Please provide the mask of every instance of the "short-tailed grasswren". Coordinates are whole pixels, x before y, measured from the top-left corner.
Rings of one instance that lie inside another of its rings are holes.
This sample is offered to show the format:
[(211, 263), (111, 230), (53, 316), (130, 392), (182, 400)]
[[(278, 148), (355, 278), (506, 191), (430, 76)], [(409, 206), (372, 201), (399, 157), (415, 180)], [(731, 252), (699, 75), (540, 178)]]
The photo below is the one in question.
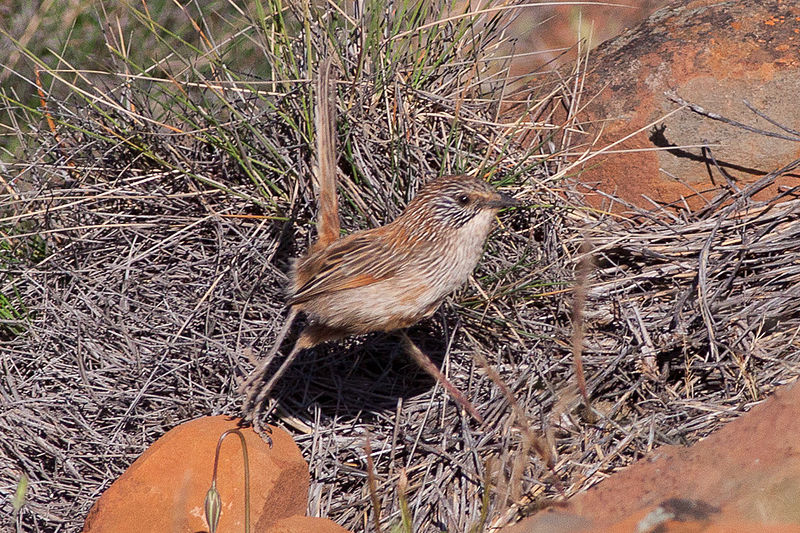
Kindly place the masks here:
[[(291, 311), (272, 351), (254, 371), (243, 386), (246, 397), (244, 409), (258, 427), (258, 417), (265, 399), (278, 379), (299, 352), (326, 341), (340, 339), (348, 335), (403, 329), (434, 313), (445, 297), (466, 282), (481, 257), (485, 241), (492, 228), (495, 216), (500, 209), (518, 205), (517, 201), (478, 178), (460, 175), (435, 178), (424, 186), (399, 217), (384, 226), (356, 232), (315, 249), (295, 261), (292, 268), (289, 304)], [(283, 364), (274, 374), (267, 374), (269, 364), (298, 312), (304, 313), (308, 321)]]

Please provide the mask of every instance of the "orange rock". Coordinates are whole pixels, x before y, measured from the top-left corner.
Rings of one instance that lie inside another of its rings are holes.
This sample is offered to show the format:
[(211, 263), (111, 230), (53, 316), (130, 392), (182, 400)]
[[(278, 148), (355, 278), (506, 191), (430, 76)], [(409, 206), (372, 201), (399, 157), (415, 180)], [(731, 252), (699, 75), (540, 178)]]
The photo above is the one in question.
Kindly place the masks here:
[[(691, 2), (680, 0), (653, 14), (640, 26), (600, 45), (590, 58), (590, 71), (586, 76), (581, 104), (588, 107), (577, 118), (589, 128), (583, 142), (589, 143), (602, 131), (595, 149), (609, 145), (679, 108), (663, 94), (670, 90), (686, 100), (727, 117), (765, 129), (778, 130), (746, 109), (743, 98), (785, 126), (796, 129), (800, 121), (800, 107), (795, 100), (800, 88), (800, 2), (777, 0), (698, 0)], [(701, 148), (691, 146), (709, 144), (714, 157), (734, 178), (740, 188), (800, 157), (800, 143), (761, 136), (700, 116), (685, 108), (668, 117), (658, 128), (646, 128), (612, 150), (640, 150), (634, 153), (601, 155), (587, 162), (578, 180), (648, 209), (655, 207), (646, 197), (662, 203), (679, 202), (685, 196), (693, 209), (702, 206), (726, 181), (716, 169), (711, 180)], [(797, 185), (799, 175), (781, 177), (778, 185)], [(589, 197), (596, 206), (604, 202), (602, 195)], [(669, 150), (654, 151), (658, 147), (673, 147)], [(763, 195), (773, 195), (774, 188)]]
[(319, 533), (348, 533), (348, 531), (334, 522), (327, 519), (302, 516), (294, 516), (279, 521), (268, 527), (264, 533), (306, 533), (310, 532)]
[(689, 533), (697, 531), (721, 533), (800, 533), (800, 508), (797, 504), (800, 485), (800, 385), (783, 387), (773, 397), (712, 435), (688, 448), (665, 446), (654, 451), (652, 455), (617, 473), (585, 492), (575, 496), (558, 509), (549, 509), (504, 530), (509, 533), (633, 532)]
[[(237, 420), (222, 416), (196, 419), (170, 430), (141, 455), (122, 476), (113, 483), (91, 509), (84, 526), (84, 533), (148, 533), (208, 531), (204, 511), (204, 501), (211, 482), (215, 450), (220, 434), (236, 426)], [(308, 468), (291, 436), (281, 429), (273, 428), (273, 448), (269, 446), (249, 428), (241, 430), (248, 447), (251, 487), (251, 531), (264, 531), (281, 520), (296, 515), (306, 515), (309, 482)], [(217, 487), (222, 500), (222, 510), (218, 531), (244, 531), (244, 492), (242, 451), (239, 438), (235, 434), (227, 436), (221, 447), (217, 478)], [(331, 529), (321, 529), (321, 531), (342, 531)]]
[[(590, 530), (596, 533), (629, 533), (633, 532), (642, 533), (800, 533), (800, 525), (783, 523), (762, 523), (749, 521), (723, 516), (714, 517), (710, 515), (703, 519), (692, 519), (682, 516), (667, 520), (660, 508), (652, 508), (647, 511), (638, 513), (618, 523), (606, 528), (597, 528)], [(548, 533), (557, 533), (550, 530)]]

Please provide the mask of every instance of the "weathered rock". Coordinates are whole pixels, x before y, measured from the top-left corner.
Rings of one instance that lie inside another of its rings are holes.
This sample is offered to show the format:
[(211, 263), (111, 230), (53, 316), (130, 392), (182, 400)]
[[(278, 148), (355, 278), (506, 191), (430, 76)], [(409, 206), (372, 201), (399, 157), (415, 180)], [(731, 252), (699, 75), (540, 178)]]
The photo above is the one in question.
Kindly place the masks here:
[(292, 516), (278, 521), (267, 528), (264, 533), (306, 533), (310, 532), (317, 533), (349, 533), (347, 530), (330, 520), (326, 519), (301, 516)]
[[(215, 450), (220, 434), (237, 426), (237, 421), (223, 416), (215, 416), (190, 421), (169, 431), (140, 456), (122, 476), (113, 483), (91, 509), (84, 526), (84, 533), (147, 533), (208, 531), (204, 511), (204, 501), (211, 482)], [(278, 428), (272, 429), (273, 448), (269, 446), (249, 428), (242, 430), (248, 449), (251, 486), (251, 523), (254, 531), (264, 531), (286, 518), (305, 515), (309, 483), (308, 468), (299, 450), (288, 433)], [(222, 500), (222, 510), (218, 531), (242, 531), (244, 523), (244, 492), (242, 452), (239, 437), (230, 434), (222, 444), (217, 475), (217, 487)], [(326, 531), (344, 531), (330, 521), (317, 519), (313, 530)], [(280, 529), (275, 531), (309, 531), (303, 529)]]
[[(593, 148), (598, 149), (627, 136), (679, 108), (663, 94), (669, 90), (688, 101), (732, 119), (765, 129), (778, 130), (746, 109), (743, 98), (775, 120), (791, 128), (800, 128), (800, 105), (796, 105), (800, 87), (800, 2), (777, 0), (677, 1), (651, 15), (643, 24), (599, 46), (590, 59), (591, 71), (587, 74), (581, 103), (588, 106), (578, 117), (590, 133), (583, 138), (588, 143), (602, 130), (602, 135)], [(712, 181), (699, 145), (709, 145), (716, 160), (741, 186), (800, 157), (800, 143), (761, 136), (702, 117), (684, 108), (664, 120), (658, 128), (647, 128), (612, 150), (641, 150), (633, 153), (597, 156), (586, 164), (578, 180), (648, 209), (654, 206), (646, 197), (661, 203), (680, 202), (685, 196), (693, 209), (703, 205), (726, 180), (715, 169)], [(776, 187), (798, 184), (798, 174), (779, 179)], [(675, 148), (668, 151), (641, 151), (670, 146)], [(604, 201), (598, 194), (591, 200), (597, 205)], [(774, 188), (762, 194), (772, 195)]]
[[(674, 503), (680, 506), (680, 501), (674, 502), (667, 501), (664, 506), (655, 507), (636, 514), (614, 525), (598, 530), (604, 532), (679, 533), (800, 533), (800, 525), (783, 523), (764, 523), (732, 518), (718, 512), (698, 513), (691, 511), (684, 513), (679, 509), (675, 518), (668, 518), (671, 513), (675, 511), (672, 507)], [(696, 504), (702, 507), (702, 502), (685, 501), (685, 505), (689, 508)]]
[(649, 457), (610, 477), (588, 491), (574, 497), (558, 509), (549, 509), (504, 530), (508, 533), (562, 533), (582, 531), (659, 531), (664, 533), (682, 531), (753, 532), (800, 532), (800, 507), (796, 496), (800, 493), (800, 420), (800, 386), (791, 386), (705, 439), (688, 448), (669, 446), (659, 448)]

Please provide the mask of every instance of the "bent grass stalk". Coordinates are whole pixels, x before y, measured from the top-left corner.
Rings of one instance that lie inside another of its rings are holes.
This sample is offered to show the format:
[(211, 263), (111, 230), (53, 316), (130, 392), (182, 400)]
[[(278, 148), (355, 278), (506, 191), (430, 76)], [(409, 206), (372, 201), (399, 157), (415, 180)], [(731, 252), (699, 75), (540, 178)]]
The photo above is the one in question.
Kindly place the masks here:
[(222, 509), (222, 499), (216, 487), (218, 462), (222, 442), (229, 434), (237, 434), (241, 443), (243, 456), (245, 511), (245, 533), (250, 533), (250, 488), (249, 463), (246, 440), (240, 430), (235, 428), (225, 431), (220, 437), (216, 447), (211, 485), (206, 495), (204, 507), (207, 521), (210, 533), (216, 533)]

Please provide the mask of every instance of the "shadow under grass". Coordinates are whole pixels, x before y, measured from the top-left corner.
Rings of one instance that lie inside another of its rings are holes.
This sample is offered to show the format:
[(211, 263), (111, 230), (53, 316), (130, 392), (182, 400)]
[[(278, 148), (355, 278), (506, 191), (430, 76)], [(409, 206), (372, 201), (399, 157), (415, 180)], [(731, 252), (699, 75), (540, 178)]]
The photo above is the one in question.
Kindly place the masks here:
[[(354, 420), (368, 412), (395, 411), (399, 403), (430, 392), (437, 382), (419, 366), (404, 349), (400, 333), (375, 333), (336, 342), (331, 342), (303, 351), (276, 386), (274, 395), (284, 408), (291, 410), (305, 410), (315, 403), (323, 415), (337, 418), (344, 422)], [(428, 320), (408, 330), (410, 337), (431, 359), (441, 370), (447, 355), (447, 344), (445, 332), (434, 320)], [(292, 338), (283, 345), (281, 353), (285, 355), (293, 342)], [(277, 357), (271, 368), (276, 368), (284, 360), (282, 355)], [(297, 334), (303, 328), (301, 323), (291, 329)]]

